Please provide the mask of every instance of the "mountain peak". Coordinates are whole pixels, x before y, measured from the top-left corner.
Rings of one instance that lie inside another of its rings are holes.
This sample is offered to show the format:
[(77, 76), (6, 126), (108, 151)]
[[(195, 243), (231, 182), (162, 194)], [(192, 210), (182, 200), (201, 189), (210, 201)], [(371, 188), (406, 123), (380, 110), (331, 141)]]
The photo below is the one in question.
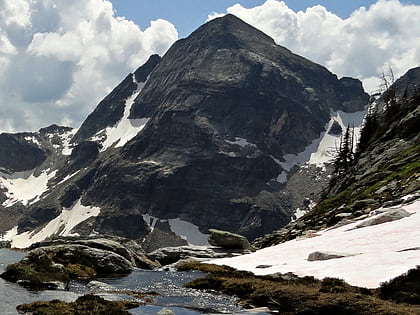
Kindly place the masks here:
[(253, 43), (254, 45), (257, 43), (268, 45), (275, 45), (273, 39), (259, 30), (250, 25), (234, 15), (228, 13), (227, 15), (211, 20), (192, 33), (187, 39), (197, 41), (202, 43), (205, 42), (209, 44), (230, 48), (241, 48), (241, 46), (247, 43)]

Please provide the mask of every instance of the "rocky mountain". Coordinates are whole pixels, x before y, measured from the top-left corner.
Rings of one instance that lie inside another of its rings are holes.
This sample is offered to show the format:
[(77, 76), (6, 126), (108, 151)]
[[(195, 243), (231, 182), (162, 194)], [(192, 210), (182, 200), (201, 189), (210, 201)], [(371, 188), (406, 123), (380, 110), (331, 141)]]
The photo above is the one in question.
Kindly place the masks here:
[(360, 125), (368, 99), (360, 81), (350, 78), (339, 78), (326, 69), (274, 43), (271, 38), (231, 14), (206, 23), (187, 38), (177, 41), (163, 57), (153, 56), (135, 72), (129, 75), (100, 103), (78, 130), (55, 126), (42, 129), (38, 133), (0, 134), (0, 142), (10, 150), (0, 153), (1, 181), (0, 216), (6, 218), (0, 225), (5, 240), (11, 240), (14, 246), (22, 247), (55, 235), (59, 236), (110, 234), (144, 241), (145, 246), (170, 238), (171, 244), (183, 244), (206, 234), (210, 227), (240, 233), (252, 239), (284, 226), (301, 210), (310, 209), (328, 180), (329, 167), (324, 164), (333, 159), (340, 136), (348, 124)]

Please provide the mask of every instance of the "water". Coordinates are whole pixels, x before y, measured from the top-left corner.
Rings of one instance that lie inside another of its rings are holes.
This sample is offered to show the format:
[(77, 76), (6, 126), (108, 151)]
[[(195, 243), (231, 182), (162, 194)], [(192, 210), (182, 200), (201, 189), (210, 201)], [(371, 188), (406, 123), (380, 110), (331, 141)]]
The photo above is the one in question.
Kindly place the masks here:
[[(158, 292), (162, 296), (152, 297), (154, 301), (150, 304), (130, 310), (133, 315), (155, 315), (164, 308), (170, 309), (177, 315), (221, 314), (253, 314), (264, 315), (269, 313), (244, 311), (238, 306), (235, 298), (214, 292), (205, 292), (186, 288), (182, 285), (204, 275), (199, 272), (185, 272), (151, 271), (136, 269), (127, 277), (112, 279), (100, 279), (98, 280), (111, 285), (118, 290), (134, 290), (140, 292)], [(19, 285), (7, 282), (0, 278), (0, 315), (17, 315), (16, 305), (38, 301), (46, 301), (57, 299), (69, 302), (76, 300), (80, 296), (90, 291), (85, 285), (78, 283), (71, 283), (68, 291), (29, 291)], [(25, 253), (4, 249), (0, 249), (0, 273), (4, 271), (7, 265), (18, 261), (24, 257)], [(105, 292), (98, 294), (108, 300), (135, 299), (127, 295)]]

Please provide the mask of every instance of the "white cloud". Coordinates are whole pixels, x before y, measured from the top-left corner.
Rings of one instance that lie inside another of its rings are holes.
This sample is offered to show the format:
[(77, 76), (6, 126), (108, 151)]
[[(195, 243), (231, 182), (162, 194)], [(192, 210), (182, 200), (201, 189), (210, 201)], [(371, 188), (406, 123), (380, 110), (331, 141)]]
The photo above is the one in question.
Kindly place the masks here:
[(163, 54), (178, 37), (175, 27), (165, 20), (152, 21), (149, 28), (142, 30), (134, 23), (121, 17), (116, 17), (111, 3), (106, 0), (37, 0), (0, 0), (0, 93), (0, 109), (3, 114), (0, 120), (0, 130), (8, 131), (17, 130), (34, 130), (52, 123), (63, 121), (77, 127), (96, 105), (124, 76), (133, 71), (139, 66), (153, 53)]
[[(420, 65), (420, 42), (418, 32), (420, 28), (420, 5), (404, 5), (396, 0), (380, 0), (368, 8), (362, 7), (354, 12), (349, 18), (343, 19), (319, 5), (309, 8), (305, 11), (293, 12), (283, 1), (273, 0), (267, 0), (263, 5), (248, 9), (238, 4), (228, 8), (227, 12), (235, 15), (273, 37), (278, 44), (285, 46), (293, 51), (327, 67), (331, 71), (341, 76), (352, 76), (361, 79), (369, 92), (376, 88), (379, 82), (377, 78), (382, 70), (386, 70), (391, 66), (397, 77), (404, 74), (408, 69)], [(217, 12), (209, 15), (209, 19), (220, 16)]]

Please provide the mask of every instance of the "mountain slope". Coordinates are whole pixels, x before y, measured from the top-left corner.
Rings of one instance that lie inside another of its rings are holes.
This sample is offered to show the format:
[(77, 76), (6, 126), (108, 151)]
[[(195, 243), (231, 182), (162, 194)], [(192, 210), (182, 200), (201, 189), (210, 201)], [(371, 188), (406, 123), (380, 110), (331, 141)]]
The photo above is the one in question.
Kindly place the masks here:
[[(332, 226), (342, 221), (347, 221), (364, 215), (381, 206), (387, 207), (418, 198), (420, 193), (420, 145), (420, 95), (418, 87), (420, 86), (420, 66), (410, 70), (393, 84), (387, 91), (372, 104), (365, 119), (364, 124), (355, 158), (350, 164), (347, 170), (333, 177), (323, 195), (321, 200), (314, 209), (299, 220), (285, 229), (259, 240), (257, 246), (264, 247), (307, 233)], [(394, 95), (393, 99), (386, 100), (386, 95)]]
[[(65, 211), (74, 211), (75, 205), (101, 210), (72, 229), (73, 233), (88, 235), (95, 233), (118, 235), (140, 240), (149, 233), (165, 233), (173, 228), (165, 219), (175, 219), (194, 224), (205, 234), (208, 228), (218, 228), (242, 233), (252, 238), (268, 233), (288, 223), (306, 195), (316, 200), (320, 185), (308, 185), (304, 195), (293, 184), (285, 194), (288, 179), (295, 177), (294, 183), (320, 182), (324, 186), (327, 174), (315, 165), (309, 167), (299, 176), (298, 167), (306, 162), (316, 150), (320, 156), (337, 141), (346, 121), (354, 121), (360, 118), (368, 99), (359, 81), (351, 78), (339, 79), (326, 69), (275, 44), (271, 38), (232, 15), (208, 22), (186, 38), (175, 43), (163, 57), (152, 56), (146, 64), (130, 75), (103, 100), (75, 134), (66, 152), (49, 171), (56, 170), (55, 176), (48, 181), (48, 190), (36, 201), (28, 206), (16, 204), (16, 210), (26, 214), (18, 224), (17, 233), (29, 232), (35, 235), (35, 228), (45, 226)], [(326, 159), (316, 158), (316, 165), (332, 158), (330, 154)], [(38, 169), (46, 169), (46, 164), (42, 162)], [(323, 173), (325, 177), (318, 179), (318, 173)], [(56, 233), (66, 228), (58, 226)]]

